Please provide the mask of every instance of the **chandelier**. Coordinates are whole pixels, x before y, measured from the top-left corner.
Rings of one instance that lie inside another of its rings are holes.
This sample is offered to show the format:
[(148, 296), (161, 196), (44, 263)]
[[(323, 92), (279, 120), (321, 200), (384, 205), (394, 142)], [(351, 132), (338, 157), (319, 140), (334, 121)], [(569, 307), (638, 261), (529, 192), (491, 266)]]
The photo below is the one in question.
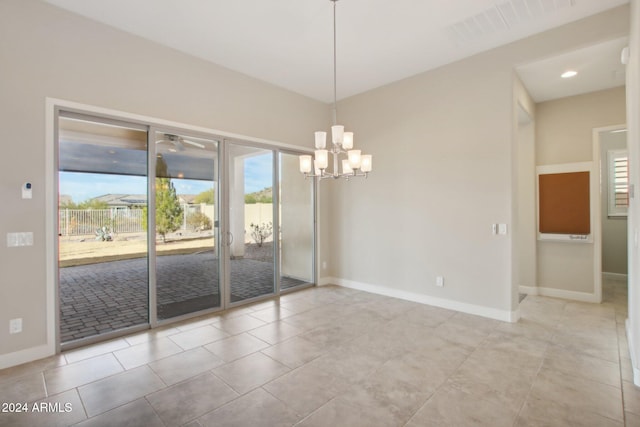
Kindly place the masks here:
[[(328, 151), (326, 147), (327, 132), (321, 131), (315, 132), (315, 159), (310, 155), (300, 155), (300, 171), (305, 177), (317, 177), (321, 179), (331, 178), (335, 179), (342, 178), (348, 179), (352, 177), (366, 177), (372, 169), (372, 156), (364, 154), (359, 150), (353, 149), (353, 132), (344, 132), (344, 126), (337, 124), (336, 78), (337, 74), (336, 69), (336, 4), (337, 0), (330, 0), (333, 4), (333, 81), (334, 85), (333, 110), (333, 124), (331, 128), (332, 138), (332, 145)], [(332, 154), (333, 166), (332, 170), (328, 170), (329, 162), (328, 153)], [(341, 155), (346, 155), (346, 159), (339, 160)], [(338, 171), (340, 165), (343, 172)]]

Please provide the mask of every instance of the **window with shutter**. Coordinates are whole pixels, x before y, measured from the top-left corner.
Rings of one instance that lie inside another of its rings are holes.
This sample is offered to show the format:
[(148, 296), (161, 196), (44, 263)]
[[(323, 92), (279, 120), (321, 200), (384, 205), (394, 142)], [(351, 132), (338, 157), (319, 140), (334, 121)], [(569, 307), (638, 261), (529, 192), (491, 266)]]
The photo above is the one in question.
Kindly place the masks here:
[(608, 174), (609, 178), (608, 187), (608, 216), (612, 217), (627, 216), (627, 211), (629, 203), (628, 159), (628, 155), (626, 150), (610, 150), (608, 153)]

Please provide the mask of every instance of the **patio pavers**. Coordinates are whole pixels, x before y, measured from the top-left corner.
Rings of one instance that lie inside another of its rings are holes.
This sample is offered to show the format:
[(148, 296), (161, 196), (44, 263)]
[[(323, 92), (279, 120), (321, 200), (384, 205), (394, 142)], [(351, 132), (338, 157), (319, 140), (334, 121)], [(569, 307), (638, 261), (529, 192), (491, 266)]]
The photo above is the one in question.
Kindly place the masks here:
[[(60, 268), (60, 324), (61, 342), (68, 342), (148, 322), (147, 257), (70, 267)], [(156, 265), (158, 319), (165, 319), (221, 305), (218, 278), (218, 260), (213, 250), (185, 255), (169, 255), (157, 257)], [(231, 260), (232, 283), (231, 288), (231, 301), (236, 302), (273, 292), (273, 262), (243, 258)], [(282, 277), (281, 288), (286, 289), (303, 284), (303, 281)]]

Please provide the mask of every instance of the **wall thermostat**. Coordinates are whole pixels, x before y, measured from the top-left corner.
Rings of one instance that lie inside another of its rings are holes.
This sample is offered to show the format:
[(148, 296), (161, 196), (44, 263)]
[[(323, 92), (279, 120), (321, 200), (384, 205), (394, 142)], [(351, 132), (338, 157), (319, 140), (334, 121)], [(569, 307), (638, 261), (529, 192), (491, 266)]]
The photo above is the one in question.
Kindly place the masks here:
[(22, 187), (22, 198), (25, 199), (32, 199), (32, 184), (29, 182), (25, 182)]

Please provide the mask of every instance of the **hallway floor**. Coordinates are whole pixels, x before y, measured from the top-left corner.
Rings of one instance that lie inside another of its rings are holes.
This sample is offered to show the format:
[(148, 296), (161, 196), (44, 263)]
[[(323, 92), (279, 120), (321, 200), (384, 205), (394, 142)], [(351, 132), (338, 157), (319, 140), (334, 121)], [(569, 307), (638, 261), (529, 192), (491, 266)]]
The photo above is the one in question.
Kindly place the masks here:
[[(95, 426), (118, 425), (171, 426), (410, 426), (640, 426), (640, 388), (634, 387), (624, 326), (627, 296), (625, 282), (606, 281), (604, 303), (597, 305), (529, 295), (521, 303), (522, 320), (512, 324), (335, 286), (318, 287), (287, 294), (281, 298), (63, 353), (57, 356), (0, 371), (0, 402), (27, 402), (28, 413), (0, 413), (0, 426)], [(33, 402), (46, 402), (49, 413), (33, 412)]]

